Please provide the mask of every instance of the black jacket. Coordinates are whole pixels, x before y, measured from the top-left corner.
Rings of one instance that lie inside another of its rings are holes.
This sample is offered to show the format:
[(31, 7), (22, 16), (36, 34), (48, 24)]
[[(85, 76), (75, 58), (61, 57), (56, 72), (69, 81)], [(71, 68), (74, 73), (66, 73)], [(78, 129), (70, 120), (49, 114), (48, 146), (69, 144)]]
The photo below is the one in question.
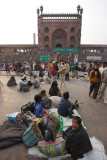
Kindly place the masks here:
[(86, 153), (91, 150), (92, 150), (92, 146), (89, 138), (87, 133), (83, 127), (84, 126), (80, 126), (77, 130), (72, 130), (72, 127), (69, 127), (64, 133), (63, 131), (63, 136), (66, 142), (66, 148), (68, 153), (71, 153), (71, 156), (77, 158), (78, 158), (85, 153)]

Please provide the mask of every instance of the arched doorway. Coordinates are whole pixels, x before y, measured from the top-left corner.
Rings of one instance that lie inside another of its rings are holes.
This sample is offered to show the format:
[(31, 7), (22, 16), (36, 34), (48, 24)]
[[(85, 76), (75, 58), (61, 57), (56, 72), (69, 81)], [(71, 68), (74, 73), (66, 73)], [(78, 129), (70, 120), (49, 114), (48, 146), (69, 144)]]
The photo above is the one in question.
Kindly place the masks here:
[(62, 47), (62, 44), (59, 43), (54, 47), (58, 48)]
[(66, 47), (67, 39), (67, 35), (65, 30), (61, 28), (59, 28), (55, 30), (52, 35), (52, 48), (59, 47)]
[(45, 45), (45, 49), (49, 49), (49, 45)]

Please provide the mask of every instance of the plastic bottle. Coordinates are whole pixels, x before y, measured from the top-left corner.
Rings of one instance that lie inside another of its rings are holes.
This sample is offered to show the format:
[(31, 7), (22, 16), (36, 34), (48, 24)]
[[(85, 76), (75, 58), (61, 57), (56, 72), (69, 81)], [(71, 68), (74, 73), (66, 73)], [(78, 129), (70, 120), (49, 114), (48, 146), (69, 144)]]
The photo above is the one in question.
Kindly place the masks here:
[(59, 132), (62, 132), (63, 130), (63, 121), (62, 116), (59, 120), (60, 125)]
[(8, 116), (8, 121), (11, 121), (16, 122), (16, 117)]

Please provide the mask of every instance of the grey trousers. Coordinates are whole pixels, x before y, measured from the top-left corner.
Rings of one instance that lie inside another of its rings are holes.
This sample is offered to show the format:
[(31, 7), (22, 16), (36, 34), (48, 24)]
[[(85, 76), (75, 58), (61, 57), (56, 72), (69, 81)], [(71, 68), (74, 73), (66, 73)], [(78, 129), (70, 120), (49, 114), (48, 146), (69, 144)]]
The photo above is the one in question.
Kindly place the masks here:
[(102, 84), (100, 90), (100, 95), (98, 95), (102, 98), (107, 87), (107, 84), (103, 83)]
[(107, 104), (107, 85), (106, 87), (104, 99), (104, 103)]
[(77, 80), (78, 78), (78, 70), (74, 70), (73, 79), (76, 75)]
[(57, 78), (56, 76), (52, 76), (51, 79), (51, 84), (58, 79)]

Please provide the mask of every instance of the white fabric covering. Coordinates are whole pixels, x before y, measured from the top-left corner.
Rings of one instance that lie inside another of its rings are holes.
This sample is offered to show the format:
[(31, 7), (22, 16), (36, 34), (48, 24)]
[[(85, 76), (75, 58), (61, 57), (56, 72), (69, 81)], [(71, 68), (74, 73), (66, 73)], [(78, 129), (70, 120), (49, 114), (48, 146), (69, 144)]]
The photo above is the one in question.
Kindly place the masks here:
[[(61, 116), (63, 120), (63, 130), (65, 130), (70, 126), (72, 125), (72, 119), (68, 117), (63, 117)], [(51, 112), (55, 112), (56, 113), (57, 112), (57, 108), (53, 108), (49, 109), (50, 114)], [(75, 116), (79, 116), (80, 118), (80, 116), (75, 108), (73, 111)]]
[[(62, 98), (58, 96), (52, 96), (48, 98), (51, 100), (51, 107), (54, 108), (58, 108), (59, 104), (60, 103)], [(57, 112), (57, 110), (54, 111)], [(52, 110), (52, 112), (53, 112), (53, 111)]]
[[(84, 153), (84, 158), (80, 159), (77, 160), (107, 160), (107, 155), (105, 153), (104, 147), (102, 142), (98, 140), (94, 137), (92, 138), (90, 138), (93, 148), (93, 150), (85, 154)], [(30, 155), (34, 155), (32, 156), (43, 158), (47, 158), (47, 156), (43, 154), (35, 147), (32, 147), (28, 149), (28, 154)], [(49, 160), (61, 160), (70, 156), (68, 153), (66, 156), (61, 156), (57, 157), (49, 158)]]

